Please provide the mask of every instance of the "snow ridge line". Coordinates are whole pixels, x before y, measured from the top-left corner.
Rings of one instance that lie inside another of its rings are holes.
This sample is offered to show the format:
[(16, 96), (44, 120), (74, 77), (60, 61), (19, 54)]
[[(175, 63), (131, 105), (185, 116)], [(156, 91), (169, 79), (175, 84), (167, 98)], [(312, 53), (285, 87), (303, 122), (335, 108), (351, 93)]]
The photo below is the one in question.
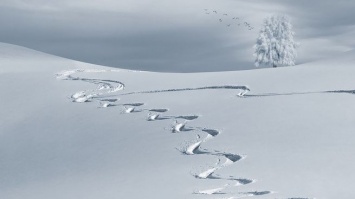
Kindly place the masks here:
[[(56, 73), (57, 79), (77, 81), (77, 80), (99, 85), (97, 89), (84, 91), (80, 91), (72, 95), (73, 102), (90, 102), (95, 100), (99, 102), (102, 108), (118, 106), (124, 107), (123, 113), (128, 114), (146, 111), (148, 111), (147, 121), (156, 121), (168, 119), (174, 119), (175, 123), (170, 129), (172, 133), (179, 133), (191, 131), (195, 131), (206, 133), (207, 135), (203, 140), (198, 133), (197, 138), (199, 140), (179, 151), (184, 155), (212, 155), (218, 157), (218, 161), (215, 166), (197, 174), (191, 174), (197, 179), (220, 180), (224, 180), (236, 182), (235, 186), (247, 185), (256, 182), (256, 180), (244, 178), (237, 178), (233, 176), (223, 177), (215, 173), (216, 171), (233, 164), (245, 158), (247, 156), (236, 154), (221, 152), (216, 150), (210, 151), (201, 148), (202, 144), (217, 137), (221, 133), (219, 130), (200, 127), (186, 127), (187, 122), (197, 119), (199, 115), (175, 116), (162, 116), (161, 114), (166, 112), (170, 109), (161, 108), (145, 109), (138, 109), (137, 107), (145, 105), (143, 103), (113, 104), (120, 99), (112, 98), (106, 98), (111, 96), (104, 95), (114, 92), (122, 91), (125, 87), (124, 83), (114, 80), (92, 79), (87, 78), (73, 77), (72, 75), (76, 73), (84, 73), (120, 72), (120, 70), (75, 69), (75, 70), (63, 71), (57, 74)], [(242, 91), (237, 95), (243, 97), (250, 89), (246, 86), (234, 86), (228, 85), (226, 86), (212, 86), (193, 88), (172, 89), (134, 92), (119, 94), (120, 95), (143, 94), (149, 93), (172, 92), (197, 90), (212, 89), (238, 89)], [(275, 193), (272, 191), (252, 191), (248, 192), (239, 192), (233, 194), (235, 195), (224, 199), (235, 199), (243, 197), (248, 197), (265, 195)], [(232, 185), (229, 183), (220, 187), (205, 190), (195, 191), (192, 194), (203, 194), (207, 195), (224, 194), (232, 194), (222, 191)], [(290, 199), (311, 199), (309, 198), (287, 198)], [(221, 158), (225, 158), (225, 162), (221, 164)], [(177, 119), (183, 119), (183, 122), (178, 122)], [(101, 92), (103, 90), (106, 92)]]

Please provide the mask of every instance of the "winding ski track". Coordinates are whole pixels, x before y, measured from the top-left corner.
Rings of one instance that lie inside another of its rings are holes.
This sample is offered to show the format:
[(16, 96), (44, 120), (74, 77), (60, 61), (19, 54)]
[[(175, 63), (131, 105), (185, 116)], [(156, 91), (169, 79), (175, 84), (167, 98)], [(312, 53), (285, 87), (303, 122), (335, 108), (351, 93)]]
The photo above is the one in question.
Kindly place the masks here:
[[(198, 133), (197, 140), (191, 141), (190, 144), (179, 149), (180, 153), (187, 156), (204, 155), (213, 156), (217, 158), (218, 162), (214, 165), (201, 172), (191, 174), (198, 180), (221, 180), (228, 183), (215, 188), (203, 189), (193, 192), (193, 194), (212, 195), (232, 195), (228, 197), (224, 197), (224, 199), (234, 199), (242, 197), (249, 197), (265, 195), (275, 193), (272, 191), (265, 191), (233, 192), (224, 192), (225, 189), (237, 186), (246, 186), (252, 183), (256, 183), (257, 180), (246, 178), (242, 178), (231, 176), (222, 177), (217, 172), (225, 167), (230, 166), (246, 158), (246, 156), (235, 153), (223, 152), (213, 150), (203, 149), (202, 145), (215, 139), (221, 134), (221, 131), (211, 128), (186, 126), (187, 123), (200, 118), (196, 115), (164, 116), (163, 114), (169, 111), (169, 109), (163, 108), (137, 109), (145, 103), (139, 103), (117, 104), (118, 99), (113, 96), (107, 96), (107, 94), (114, 93), (125, 89), (125, 84), (119, 81), (114, 80), (82, 78), (73, 75), (80, 73), (93, 73), (116, 72), (120, 72), (120, 70), (77, 69), (59, 72), (61, 73), (56, 74), (57, 79), (75, 81), (81, 81), (93, 84), (98, 85), (97, 89), (80, 91), (71, 95), (72, 101), (82, 103), (96, 101), (100, 102), (100, 108), (105, 108), (117, 106), (124, 107), (123, 113), (148, 112), (147, 121), (154, 122), (161, 120), (165, 120), (169, 119), (175, 121), (170, 129), (172, 133), (178, 133), (193, 132)], [(258, 97), (284, 95), (286, 94), (273, 94), (251, 95), (245, 95), (251, 90), (246, 86), (225, 85), (223, 86), (211, 86), (191, 88), (184, 88), (144, 91), (140, 91), (116, 94), (119, 96), (138, 94), (147, 94), (169, 92), (174, 92), (223, 89), (239, 90), (238, 96), (243, 97)], [(341, 90), (336, 91), (324, 91), (328, 93), (347, 93), (354, 94), (355, 91)], [(308, 93), (291, 93), (286, 95), (299, 94), (310, 94)], [(206, 138), (201, 138), (200, 133), (206, 134)], [(289, 198), (290, 199), (302, 199), (295, 197)], [(185, 120), (180, 122), (177, 120)], [(303, 199), (309, 199), (311, 198), (301, 198)], [(222, 163), (222, 158), (225, 161)]]

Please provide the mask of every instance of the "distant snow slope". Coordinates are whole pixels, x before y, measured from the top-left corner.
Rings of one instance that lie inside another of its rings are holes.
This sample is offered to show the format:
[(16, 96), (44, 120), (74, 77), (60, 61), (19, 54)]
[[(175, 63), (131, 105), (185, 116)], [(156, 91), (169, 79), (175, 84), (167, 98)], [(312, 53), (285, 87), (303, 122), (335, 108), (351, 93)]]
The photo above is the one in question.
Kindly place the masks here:
[(1, 91), (0, 116), (0, 198), (13, 199), (73, 199), (162, 198), (181, 199), (198, 198), (229, 199), (249, 197), (264, 199), (307, 199), (311, 198), (334, 199), (344, 199), (355, 198), (353, 190), (355, 159), (354, 113), (355, 109), (355, 69), (353, 62), (355, 52), (349, 52), (338, 58), (326, 61), (285, 68), (232, 72), (181, 74), (130, 71), (87, 64), (56, 57), (9, 44), (0, 44), (0, 87)]

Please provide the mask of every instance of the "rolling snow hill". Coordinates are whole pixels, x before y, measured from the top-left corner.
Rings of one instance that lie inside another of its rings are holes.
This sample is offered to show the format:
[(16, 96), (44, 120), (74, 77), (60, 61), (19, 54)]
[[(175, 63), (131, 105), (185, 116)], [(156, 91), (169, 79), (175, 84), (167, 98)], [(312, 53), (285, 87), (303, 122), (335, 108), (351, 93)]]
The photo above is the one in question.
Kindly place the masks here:
[(244, 71), (182, 74), (145, 72), (117, 69), (73, 61), (8, 44), (0, 44), (0, 85), (1, 89), (0, 118), (0, 198), (13, 199), (78, 199), (156, 198), (185, 199), (194, 198), (232, 199), (248, 197), (264, 199), (348, 199), (355, 198), (353, 190), (355, 159), (354, 113), (355, 109), (355, 83), (354, 50), (333, 59), (284, 68)]

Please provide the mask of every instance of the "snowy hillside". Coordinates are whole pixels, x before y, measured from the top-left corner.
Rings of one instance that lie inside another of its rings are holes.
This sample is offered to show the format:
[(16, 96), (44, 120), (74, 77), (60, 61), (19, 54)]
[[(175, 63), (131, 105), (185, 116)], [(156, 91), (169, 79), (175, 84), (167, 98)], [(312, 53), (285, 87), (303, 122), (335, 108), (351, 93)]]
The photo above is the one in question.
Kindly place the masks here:
[(13, 199), (79, 199), (155, 198), (186, 199), (210, 198), (215, 199), (257, 198), (264, 199), (346, 199), (355, 198), (353, 190), (355, 160), (355, 128), (353, 114), (355, 110), (355, 69), (354, 64), (355, 51), (348, 52), (338, 58), (291, 67), (248, 71), (181, 74), (141, 72), (98, 66), (60, 58), (17, 46), (0, 44), (0, 85), (1, 89), (0, 118), (0, 198)]

